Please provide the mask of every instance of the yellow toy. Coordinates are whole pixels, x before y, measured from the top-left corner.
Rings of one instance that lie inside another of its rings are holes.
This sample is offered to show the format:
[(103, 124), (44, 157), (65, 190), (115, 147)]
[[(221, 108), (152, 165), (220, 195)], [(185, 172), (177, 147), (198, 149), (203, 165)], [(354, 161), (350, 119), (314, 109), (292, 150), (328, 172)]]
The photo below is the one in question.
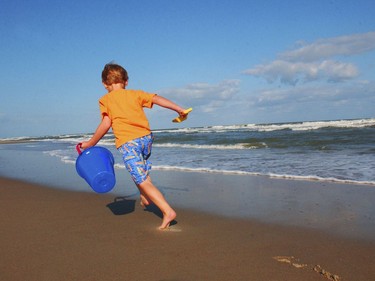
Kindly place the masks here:
[(183, 112), (183, 114), (173, 119), (172, 122), (180, 123), (181, 122), (187, 119), (188, 114), (194, 109), (191, 108), (189, 108)]

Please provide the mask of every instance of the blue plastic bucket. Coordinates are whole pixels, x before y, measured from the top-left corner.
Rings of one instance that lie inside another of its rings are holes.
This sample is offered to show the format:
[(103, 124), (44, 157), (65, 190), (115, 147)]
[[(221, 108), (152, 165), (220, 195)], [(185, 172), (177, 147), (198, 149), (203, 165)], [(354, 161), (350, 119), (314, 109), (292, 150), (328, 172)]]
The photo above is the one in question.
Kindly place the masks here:
[(81, 152), (79, 143), (76, 148), (79, 155), (76, 161), (76, 168), (77, 172), (91, 187), (95, 192), (100, 193), (105, 193), (111, 191), (115, 185), (116, 182), (114, 170), (114, 158), (111, 152), (107, 149), (103, 147), (95, 146), (89, 148)]

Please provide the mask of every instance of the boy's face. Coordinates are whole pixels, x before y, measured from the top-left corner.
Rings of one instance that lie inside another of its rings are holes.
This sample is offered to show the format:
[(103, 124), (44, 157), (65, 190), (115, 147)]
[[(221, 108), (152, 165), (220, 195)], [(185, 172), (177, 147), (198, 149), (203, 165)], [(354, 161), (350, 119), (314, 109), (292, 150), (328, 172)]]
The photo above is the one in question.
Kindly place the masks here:
[(128, 81), (126, 81), (125, 84), (121, 83), (119, 83), (108, 85), (103, 82), (102, 83), (105, 88), (108, 92), (110, 92), (114, 90), (117, 90), (122, 88), (123, 90), (128, 85)]
[(109, 92), (110, 91), (109, 88), (111, 86), (104, 83), (102, 83), (105, 89)]

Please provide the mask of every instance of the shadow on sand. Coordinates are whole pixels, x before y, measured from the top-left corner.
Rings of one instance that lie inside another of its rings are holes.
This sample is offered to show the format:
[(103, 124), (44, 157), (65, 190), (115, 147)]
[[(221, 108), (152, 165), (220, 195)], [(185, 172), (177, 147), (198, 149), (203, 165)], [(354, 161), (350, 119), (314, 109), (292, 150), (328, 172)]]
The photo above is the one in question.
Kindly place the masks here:
[[(113, 201), (113, 202), (110, 203), (106, 205), (111, 211), (114, 215), (125, 215), (134, 212), (136, 200), (135, 199), (131, 199), (128, 197), (115, 197)], [(150, 204), (143, 210), (154, 214), (162, 219), (163, 215), (159, 208), (155, 205), (154, 204)], [(171, 226), (177, 224), (177, 221), (173, 220), (170, 224)]]
[(125, 215), (131, 213), (135, 210), (135, 204), (136, 200), (132, 199), (127, 199), (127, 197), (115, 197), (113, 202), (110, 203), (106, 205), (112, 212), (115, 215)]

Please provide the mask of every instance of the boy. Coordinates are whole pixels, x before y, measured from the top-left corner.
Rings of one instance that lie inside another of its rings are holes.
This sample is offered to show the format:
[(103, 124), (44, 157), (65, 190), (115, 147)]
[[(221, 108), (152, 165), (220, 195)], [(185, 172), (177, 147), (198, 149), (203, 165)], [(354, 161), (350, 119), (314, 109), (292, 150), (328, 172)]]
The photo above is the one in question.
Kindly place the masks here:
[(153, 184), (149, 175), (151, 167), (151, 163), (147, 160), (151, 154), (151, 150), (153, 138), (148, 121), (142, 107), (152, 108), (154, 104), (176, 111), (181, 117), (185, 117), (184, 109), (166, 98), (139, 90), (129, 90), (125, 89), (128, 84), (128, 75), (125, 69), (119, 65), (111, 63), (104, 66), (102, 73), (102, 82), (108, 93), (99, 99), (99, 103), (102, 120), (91, 139), (82, 143), (80, 148), (85, 149), (95, 145), (108, 131), (111, 126), (115, 137), (116, 148), (122, 153), (125, 166), (130, 173), (141, 194), (141, 205), (146, 206), (153, 202), (161, 211), (163, 215), (163, 219), (159, 229), (163, 230), (169, 227), (170, 223), (176, 218), (176, 213), (168, 203), (160, 191)]

